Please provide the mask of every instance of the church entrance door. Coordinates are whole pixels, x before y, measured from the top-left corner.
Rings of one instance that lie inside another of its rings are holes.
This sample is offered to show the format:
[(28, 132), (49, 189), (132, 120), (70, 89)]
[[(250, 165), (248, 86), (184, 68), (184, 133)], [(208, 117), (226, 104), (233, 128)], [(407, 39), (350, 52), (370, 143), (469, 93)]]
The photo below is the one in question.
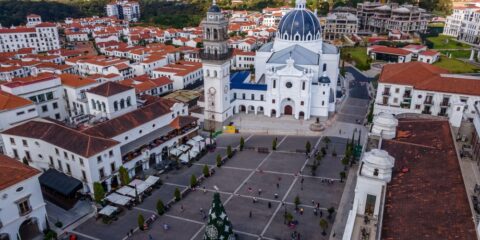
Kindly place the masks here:
[(290, 105), (286, 105), (284, 108), (284, 114), (287, 115), (292, 115), (292, 107)]

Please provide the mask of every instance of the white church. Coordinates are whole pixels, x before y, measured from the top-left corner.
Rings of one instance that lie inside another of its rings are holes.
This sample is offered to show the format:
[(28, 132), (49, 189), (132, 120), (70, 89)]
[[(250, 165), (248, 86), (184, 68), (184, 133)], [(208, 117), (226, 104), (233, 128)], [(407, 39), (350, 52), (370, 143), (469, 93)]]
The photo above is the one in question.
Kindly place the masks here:
[(295, 9), (286, 14), (279, 23), (275, 40), (262, 46), (256, 53), (254, 72), (243, 71), (230, 74), (230, 59), (232, 55), (232, 50), (228, 48), (228, 21), (221, 12), (220, 8), (214, 2), (207, 13), (207, 17), (202, 23), (204, 30), (204, 48), (200, 55), (203, 62), (205, 103), (204, 110), (205, 128), (218, 128), (234, 114), (241, 112), (264, 115), (270, 117), (279, 117), (285, 115), (291, 115), (296, 119), (309, 119), (313, 117), (327, 118), (335, 109), (336, 89), (339, 77), (339, 63), (340, 57), (339, 50), (334, 46), (323, 42), (320, 23), (315, 13), (305, 8), (306, 0), (297, 0)]

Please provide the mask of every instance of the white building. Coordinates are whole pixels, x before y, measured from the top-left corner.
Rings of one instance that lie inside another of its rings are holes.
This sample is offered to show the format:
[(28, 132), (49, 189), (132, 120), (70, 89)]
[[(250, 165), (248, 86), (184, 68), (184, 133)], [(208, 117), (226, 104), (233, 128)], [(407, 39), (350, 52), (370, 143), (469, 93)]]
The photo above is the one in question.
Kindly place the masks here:
[(480, 100), (480, 78), (476, 76), (453, 74), (449, 74), (448, 71), (432, 65), (420, 62), (410, 62), (412, 63), (394, 64), (389, 64), (384, 66), (379, 78), (379, 83), (375, 100), (374, 111), (375, 115), (383, 112), (395, 114), (408, 113), (418, 113), (448, 117), (452, 126), (459, 127), (462, 119), (473, 119), (475, 115), (474, 104)]
[(42, 238), (43, 234), (42, 231), (47, 228), (47, 218), (45, 204), (38, 179), (41, 172), (34, 168), (28, 166), (16, 160), (0, 154), (0, 168), (2, 169), (0, 175), (0, 194), (1, 198), (0, 205), (0, 239), (29, 239)]
[(56, 75), (49, 73), (38, 73), (40, 74), (22, 78), (15, 78), (10, 82), (0, 85), (0, 89), (11, 94), (33, 101), (36, 105), (39, 117), (47, 117), (58, 120), (66, 120), (67, 114), (63, 97), (63, 89), (61, 79)]
[(186, 61), (181, 61), (176, 63), (171, 64), (158, 68), (154, 69), (151, 74), (153, 78), (159, 78), (165, 76), (169, 78), (173, 81), (173, 89), (176, 90), (183, 89), (191, 85), (199, 84), (203, 79), (203, 72), (201, 63)]
[(352, 35), (357, 34), (358, 28), (358, 18), (354, 14), (341, 12), (336, 12), (328, 14), (325, 20), (325, 25), (323, 31), (323, 36), (325, 40), (329, 40), (342, 39), (343, 36), (348, 36)]
[(117, 0), (116, 2), (112, 3), (106, 5), (106, 10), (107, 16), (112, 17), (117, 17), (117, 18), (135, 22), (139, 20), (140, 18), (140, 6), (138, 2), (131, 1), (125, 0)]
[(72, 74), (59, 74), (64, 90), (64, 97), (67, 110), (69, 117), (69, 121), (76, 124), (87, 120), (86, 115), (90, 114), (90, 106), (86, 94), (87, 91), (92, 88), (99, 85), (99, 83), (93, 79)]
[(59, 40), (58, 29), (56, 25), (52, 23), (42, 22), (40, 16), (36, 15), (29, 15), (27, 18), (27, 26), (22, 26), (7, 28), (0, 27), (0, 52), (13, 52), (23, 48), (34, 48), (38, 52), (46, 52), (52, 50), (60, 49), (60, 44)]
[(137, 104), (135, 92), (134, 88), (127, 86), (121, 84), (116, 82), (110, 82), (110, 81), (89, 89), (86, 92), (86, 100), (89, 105), (90, 114), (91, 114), (97, 117), (105, 117), (111, 119), (132, 111), (137, 108)]
[(473, 5), (465, 7), (455, 7), (452, 14), (446, 18), (443, 34), (455, 37), (459, 40), (465, 41), (469, 43), (476, 44), (480, 44), (480, 37), (479, 39), (480, 31), (480, 18), (479, 7)]
[(256, 52), (255, 61), (255, 78), (248, 72), (238, 72), (230, 77), (230, 62), (232, 51), (228, 49), (226, 29), (228, 24), (221, 14), (218, 6), (214, 5), (208, 10), (206, 19), (202, 22), (204, 29), (204, 49), (201, 54), (205, 78), (205, 118), (206, 126), (212, 122), (212, 127), (217, 127), (235, 113), (244, 112), (262, 114), (271, 117), (279, 117), (283, 115), (292, 115), (297, 119), (309, 119), (313, 117), (327, 118), (331, 112), (335, 112), (336, 90), (339, 74), (339, 50), (334, 46), (323, 42), (320, 24), (316, 15), (305, 7), (305, 1), (298, 0), (295, 9), (286, 14), (280, 21), (275, 41), (265, 44)]

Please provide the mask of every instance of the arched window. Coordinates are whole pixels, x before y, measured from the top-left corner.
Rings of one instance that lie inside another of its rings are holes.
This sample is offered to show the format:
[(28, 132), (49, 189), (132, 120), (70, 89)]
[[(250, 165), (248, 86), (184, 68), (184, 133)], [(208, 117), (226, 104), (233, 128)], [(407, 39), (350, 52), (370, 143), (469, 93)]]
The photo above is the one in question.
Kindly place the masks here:
[(125, 108), (125, 103), (124, 99), (121, 99), (120, 104), (120, 108), (123, 109)]
[(114, 111), (118, 111), (118, 103), (116, 100), (114, 103)]
[(322, 105), (323, 107), (325, 102), (323, 101), (322, 101)]
[(300, 39), (300, 35), (296, 34), (298, 35), (295, 35), (295, 41), (299, 41)]
[(92, 99), (91, 102), (92, 108), (95, 109), (96, 109), (95, 101)]
[(204, 38), (209, 39), (210, 39), (211, 36), (209, 35), (211, 35), (210, 28), (207, 28), (206, 31), (206, 37)]
[(102, 110), (101, 105), (101, 104), (97, 99), (96, 106), (97, 104), (97, 108), (100, 112)]
[(210, 77), (210, 72), (207, 68), (206, 73), (207, 78), (209, 75)]
[(106, 105), (103, 101), (102, 103), (102, 106), (103, 112), (106, 112)]
[(213, 31), (213, 40), (217, 40), (218, 38), (218, 31), (219, 30), (215, 29)]
[(217, 77), (217, 71), (215, 69), (213, 72), (213, 77)]
[(128, 96), (126, 102), (127, 106), (130, 107), (131, 105), (131, 98), (132, 97)]
[(325, 62), (323, 65), (323, 71), (324, 73), (327, 69), (327, 65)]
[(305, 90), (306, 84), (306, 83), (304, 80), (302, 83), (302, 90)]
[(276, 88), (276, 80), (273, 80), (273, 88)]

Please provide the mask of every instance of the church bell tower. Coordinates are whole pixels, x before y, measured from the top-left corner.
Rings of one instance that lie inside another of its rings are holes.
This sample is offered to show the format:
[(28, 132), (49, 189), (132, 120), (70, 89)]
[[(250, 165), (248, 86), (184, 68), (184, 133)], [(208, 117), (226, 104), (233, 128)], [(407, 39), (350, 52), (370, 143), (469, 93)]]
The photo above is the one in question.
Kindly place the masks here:
[(211, 7), (208, 9), (207, 16), (202, 22), (203, 32), (203, 48), (200, 53), (202, 61), (204, 77), (204, 95), (205, 99), (204, 116), (204, 128), (207, 130), (217, 130), (222, 128), (224, 122), (233, 114), (230, 104), (230, 62), (233, 50), (228, 47), (228, 21), (224, 16), (214, 0)]

